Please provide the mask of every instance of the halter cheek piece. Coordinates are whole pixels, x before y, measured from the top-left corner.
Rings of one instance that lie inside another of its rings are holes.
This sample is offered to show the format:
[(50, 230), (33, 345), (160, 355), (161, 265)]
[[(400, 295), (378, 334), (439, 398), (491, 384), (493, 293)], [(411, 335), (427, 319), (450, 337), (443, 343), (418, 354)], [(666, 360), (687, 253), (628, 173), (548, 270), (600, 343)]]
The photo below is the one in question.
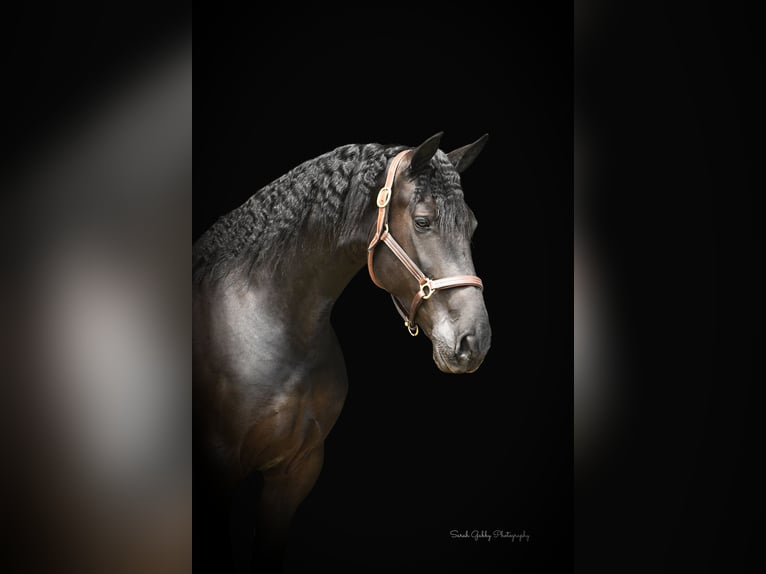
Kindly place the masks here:
[(418, 282), (419, 290), (414, 297), (408, 311), (404, 306), (392, 293), (391, 297), (397, 310), (403, 319), (405, 324), (411, 336), (418, 336), (419, 328), (415, 320), (417, 312), (422, 303), (439, 290), (467, 286), (477, 287), (483, 290), (483, 283), (479, 277), (471, 275), (457, 275), (440, 279), (432, 279), (426, 276), (389, 232), (388, 223), (390, 203), (396, 174), (400, 163), (403, 158), (410, 150), (405, 150), (398, 153), (392, 160), (386, 175), (385, 183), (378, 193), (376, 202), (378, 209), (377, 221), (374, 235), (368, 247), (368, 269), (371, 279), (379, 288), (386, 289), (375, 277), (373, 259), (376, 246), (381, 242), (387, 246)]

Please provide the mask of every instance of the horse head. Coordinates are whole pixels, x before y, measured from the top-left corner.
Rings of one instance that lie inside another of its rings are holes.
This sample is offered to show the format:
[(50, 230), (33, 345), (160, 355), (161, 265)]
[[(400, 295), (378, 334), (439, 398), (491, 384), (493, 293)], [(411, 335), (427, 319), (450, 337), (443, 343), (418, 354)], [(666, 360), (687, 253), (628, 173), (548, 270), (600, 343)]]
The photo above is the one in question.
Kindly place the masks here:
[[(400, 153), (389, 165), (386, 184), (377, 197), (378, 221), (369, 250), (368, 266), (372, 280), (390, 293), (411, 334), (416, 335), (421, 329), (432, 342), (434, 361), (439, 369), (448, 373), (467, 373), (477, 371), (490, 347), (491, 331), (480, 280), (475, 274), (471, 251), (471, 239), (477, 225), (476, 217), (465, 202), (459, 174), (473, 162), (486, 143), (486, 135), (473, 143), (446, 154), (438, 149), (441, 136), (439, 132), (416, 148)], [(379, 247), (384, 242), (390, 249)]]

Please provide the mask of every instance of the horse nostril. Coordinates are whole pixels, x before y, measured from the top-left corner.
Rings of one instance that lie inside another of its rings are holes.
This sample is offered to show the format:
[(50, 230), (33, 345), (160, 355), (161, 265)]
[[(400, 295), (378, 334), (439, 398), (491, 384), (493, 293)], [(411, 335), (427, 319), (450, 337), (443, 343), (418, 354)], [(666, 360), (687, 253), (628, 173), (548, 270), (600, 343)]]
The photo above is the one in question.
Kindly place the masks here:
[(471, 360), (475, 347), (475, 337), (472, 333), (468, 333), (460, 339), (456, 352), (457, 357), (460, 362), (467, 362)]

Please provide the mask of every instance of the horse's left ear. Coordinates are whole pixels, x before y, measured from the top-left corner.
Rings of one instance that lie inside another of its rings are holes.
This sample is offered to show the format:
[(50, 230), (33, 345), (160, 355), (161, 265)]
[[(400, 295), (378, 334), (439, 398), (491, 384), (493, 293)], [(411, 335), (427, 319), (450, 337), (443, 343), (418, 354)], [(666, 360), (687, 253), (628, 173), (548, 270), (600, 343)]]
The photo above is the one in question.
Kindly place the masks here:
[(473, 143), (467, 145), (454, 150), (447, 154), (451, 162), (459, 173), (461, 173), (470, 165), (483, 149), (488, 139), (489, 134), (484, 134), (483, 136)]

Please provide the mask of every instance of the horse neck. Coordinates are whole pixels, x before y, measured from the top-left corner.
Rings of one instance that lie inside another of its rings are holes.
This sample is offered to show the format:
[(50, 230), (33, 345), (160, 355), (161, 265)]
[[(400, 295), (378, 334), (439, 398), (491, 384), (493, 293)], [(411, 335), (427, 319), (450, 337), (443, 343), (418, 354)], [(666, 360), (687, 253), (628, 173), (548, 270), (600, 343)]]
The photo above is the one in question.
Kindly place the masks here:
[(357, 236), (350, 245), (330, 245), (309, 233), (302, 241), (306, 247), (297, 255), (281, 262), (274, 268), (258, 267), (255, 272), (253, 284), (259, 289), (266, 289), (270, 293), (269, 300), (282, 319), (298, 330), (309, 333), (318, 329), (323, 330), (329, 322), (332, 307), (350, 281), (366, 263), (366, 253), (368, 234), (365, 229), (373, 229), (374, 215), (366, 215), (360, 224)]
[[(328, 324), (330, 313), (335, 302), (353, 277), (366, 263), (368, 245), (377, 216), (377, 210), (367, 185), (359, 182), (368, 181), (370, 173), (360, 171), (354, 178), (353, 188), (347, 191), (346, 200), (358, 206), (363, 204), (364, 208), (353, 216), (354, 227), (343, 226), (343, 231), (314, 228), (310, 225), (302, 226), (300, 233), (300, 249), (286, 249), (285, 258), (275, 265), (252, 265), (253, 274), (250, 278), (257, 289), (268, 292), (270, 301), (274, 301), (281, 320), (301, 323), (308, 329), (315, 325)], [(375, 192), (382, 183), (385, 173), (385, 155), (382, 162), (375, 166)], [(324, 190), (317, 190), (316, 197), (326, 198), (329, 194)], [(371, 169), (367, 165), (361, 169)], [(347, 194), (356, 194), (351, 198)]]

